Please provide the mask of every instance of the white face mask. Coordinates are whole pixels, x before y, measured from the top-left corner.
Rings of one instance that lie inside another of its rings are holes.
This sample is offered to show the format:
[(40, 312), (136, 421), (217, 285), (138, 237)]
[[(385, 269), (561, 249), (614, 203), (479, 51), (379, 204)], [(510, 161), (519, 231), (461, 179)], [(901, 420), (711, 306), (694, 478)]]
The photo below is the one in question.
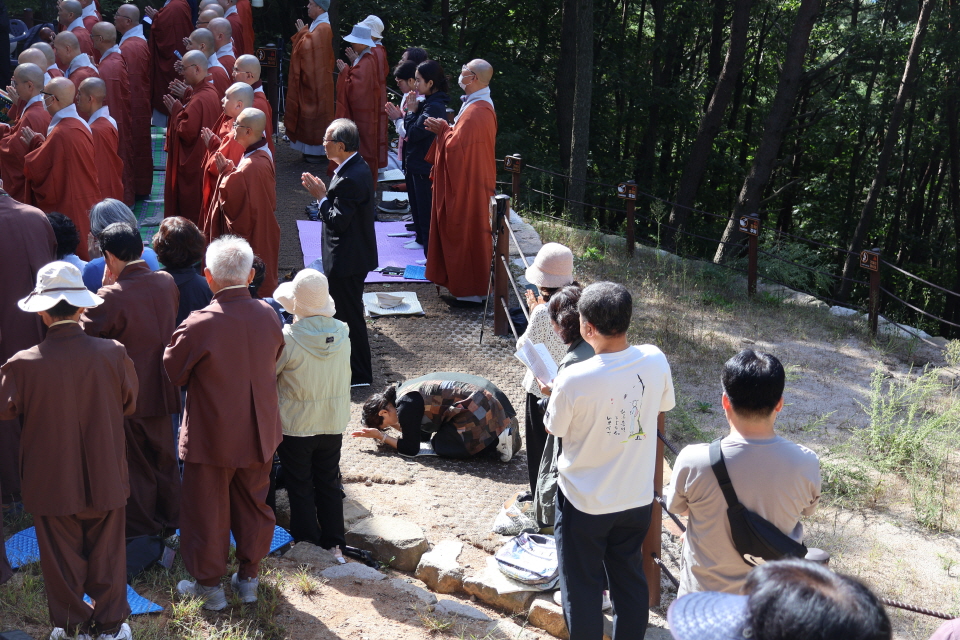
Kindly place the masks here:
[(470, 83), (465, 83), (463, 74), (462, 71), (458, 78), (458, 84), (461, 89), (465, 91), (467, 86), (471, 83), (472, 83), (475, 78), (471, 79)]

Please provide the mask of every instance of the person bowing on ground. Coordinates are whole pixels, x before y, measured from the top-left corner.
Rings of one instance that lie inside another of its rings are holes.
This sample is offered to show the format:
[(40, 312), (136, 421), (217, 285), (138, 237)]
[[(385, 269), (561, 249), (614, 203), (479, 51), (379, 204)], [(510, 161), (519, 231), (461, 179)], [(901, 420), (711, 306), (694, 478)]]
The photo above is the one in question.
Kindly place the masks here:
[(213, 226), (219, 225), (225, 233), (243, 237), (249, 242), (255, 254), (263, 260), (266, 268), (265, 278), (258, 291), (259, 297), (270, 297), (278, 283), (278, 272), (280, 229), (276, 217), (276, 180), (274, 162), (264, 137), (266, 115), (258, 109), (246, 108), (238, 115), (234, 126), (236, 143), (245, 150), (241, 160), (236, 164), (218, 151), (214, 157), (220, 175), (210, 205), (213, 211), (208, 214), (208, 218), (220, 218)]
[(42, 68), (32, 64), (21, 64), (16, 67), (12, 80), (12, 85), (24, 105), (18, 119), (12, 125), (0, 124), (0, 176), (4, 190), (14, 199), (20, 202), (26, 202), (26, 179), (24, 175), (24, 164), (28, 149), (20, 134), (25, 128), (45, 132), (50, 123), (50, 115), (44, 107), (42, 92), (44, 85)]
[(334, 92), (333, 75), (335, 60), (332, 45), (332, 34), (328, 12), (331, 0), (308, 0), (307, 13), (312, 22), (308, 25), (298, 18), (296, 25), (297, 31), (292, 37), (293, 47), (290, 64), (284, 121), (291, 148), (299, 151), (307, 162), (316, 163), (325, 155), (323, 148), (323, 134), (334, 117)]
[[(54, 78), (45, 87), (43, 96), (46, 109), (52, 118), (44, 135), (24, 126), (20, 134), (29, 151), (24, 160), (27, 201), (47, 213), (55, 211), (62, 213), (73, 221), (81, 238), (86, 238), (90, 228), (89, 209), (100, 200), (100, 194), (92, 134), (89, 126), (78, 113), (74, 101), (76, 90), (72, 82), (65, 78)], [(87, 247), (82, 241), (76, 253), (82, 260), (90, 260)]]
[(489, 200), (495, 194), (496, 172), (495, 148), (497, 121), (489, 87), (493, 74), (493, 67), (485, 60), (475, 59), (463, 66), (458, 82), (464, 91), (463, 104), (452, 127), (443, 118), (427, 118), (425, 128), (437, 136), (426, 158), (433, 166), (432, 176), (433, 186), (426, 277), (434, 283), (447, 287), (452, 295), (467, 302), (481, 302), (488, 289), (490, 256), (492, 252), (492, 237), (489, 218)]
[(201, 133), (202, 129), (214, 126), (222, 110), (213, 84), (206, 81), (208, 60), (202, 51), (189, 51), (183, 58), (182, 72), (184, 80), (194, 91), (186, 106), (171, 95), (165, 96), (164, 101), (171, 116), (170, 125), (167, 130), (167, 147), (168, 153), (164, 197), (164, 217), (180, 215), (198, 224), (201, 216), (202, 190), (202, 163), (205, 149)]
[(102, 199), (112, 198), (124, 202), (124, 185), (123, 180), (124, 164), (118, 153), (120, 143), (117, 124), (105, 102), (107, 90), (104, 81), (99, 78), (87, 78), (81, 85), (76, 103), (78, 113), (87, 120), (93, 138), (99, 187)]
[(117, 31), (121, 36), (119, 43), (120, 51), (126, 65), (130, 97), (130, 124), (131, 164), (135, 197), (142, 197), (151, 194), (153, 179), (153, 148), (151, 134), (150, 82), (151, 78), (150, 50), (143, 32), (143, 27), (139, 24), (140, 14), (138, 7), (133, 4), (120, 5), (113, 20)]
[(133, 206), (135, 201), (133, 160), (133, 150), (131, 132), (132, 109), (130, 85), (127, 64), (117, 43), (117, 33), (114, 26), (107, 22), (100, 22), (93, 26), (94, 46), (100, 54), (98, 72), (105, 85), (104, 103), (109, 109), (117, 130), (119, 147), (117, 152), (123, 163), (122, 186), (123, 184), (122, 200), (129, 206)]

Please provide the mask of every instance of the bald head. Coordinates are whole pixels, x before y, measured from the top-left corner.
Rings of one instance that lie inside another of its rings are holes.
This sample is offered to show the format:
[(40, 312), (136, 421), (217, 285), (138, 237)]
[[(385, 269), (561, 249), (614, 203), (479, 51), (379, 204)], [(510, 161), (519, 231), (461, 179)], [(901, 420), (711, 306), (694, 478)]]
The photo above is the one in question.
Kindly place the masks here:
[(39, 94), (43, 86), (44, 80), (44, 68), (33, 63), (20, 63), (14, 71), (13, 77), (16, 89), (21, 99), (28, 100)]
[(466, 67), (476, 75), (477, 81), (484, 87), (489, 85), (493, 75), (493, 67), (487, 61), (480, 59), (475, 59), (467, 63)]
[(38, 66), (41, 70), (45, 70), (49, 65), (47, 62), (47, 58), (43, 52), (34, 48), (27, 48), (18, 57), (18, 63), (22, 65), (29, 63)]
[(65, 27), (81, 16), (83, 8), (81, 4), (76, 0), (62, 0), (59, 5), (58, 14), (58, 19)]
[(208, 57), (216, 52), (216, 44), (215, 39), (211, 31), (205, 28), (200, 28), (192, 32), (189, 38), (195, 50), (204, 52)]
[(195, 24), (196, 28), (209, 28), (212, 21), (218, 18), (216, 12), (208, 8), (200, 12), (197, 20)]
[(41, 51), (45, 55), (47, 62), (47, 68), (51, 65), (55, 64), (56, 60), (55, 56), (55, 52), (52, 46), (45, 42), (35, 42), (30, 48)]
[(92, 77), (86, 79), (80, 84), (78, 95), (76, 101), (78, 112), (85, 118), (89, 120), (92, 114), (103, 107), (107, 93), (104, 81), (99, 78)]
[(251, 107), (253, 103), (254, 92), (251, 86), (241, 82), (237, 82), (232, 85), (226, 90), (222, 103), (223, 109), (226, 116), (235, 120), (243, 110)]
[(98, 22), (92, 27), (91, 32), (92, 39), (95, 47), (101, 54), (117, 44), (117, 31), (114, 25), (108, 22)]
[(53, 47), (58, 61), (66, 68), (73, 59), (81, 53), (77, 37), (71, 31), (63, 31), (55, 36)]
[(52, 115), (73, 104), (75, 99), (76, 91), (74, 84), (69, 79), (62, 77), (53, 78), (45, 87), (44, 91), (52, 96), (46, 103), (46, 107), (48, 112)]
[(196, 50), (191, 50), (184, 55), (182, 61), (184, 81), (191, 86), (196, 86), (205, 81), (208, 71), (208, 58), (202, 51)]
[(210, 7), (210, 5), (215, 5), (219, 6), (218, 0), (201, 0), (198, 6), (199, 9), (202, 10)]
[(244, 82), (252, 85), (260, 80), (261, 70), (261, 66), (259, 60), (253, 55), (246, 54), (237, 57), (234, 67), (234, 80), (238, 82)]
[(117, 17), (121, 17), (131, 21), (135, 24), (139, 22), (140, 18), (140, 11), (137, 5), (133, 4), (122, 4), (117, 10), (115, 14), (115, 21)]
[(236, 119), (236, 139), (239, 144), (245, 148), (248, 148), (262, 139), (266, 124), (266, 117), (263, 111), (253, 108), (245, 108)]
[(230, 41), (232, 37), (232, 27), (230, 23), (226, 18), (218, 17), (210, 21), (207, 28), (211, 31), (215, 38), (218, 49), (226, 43)]

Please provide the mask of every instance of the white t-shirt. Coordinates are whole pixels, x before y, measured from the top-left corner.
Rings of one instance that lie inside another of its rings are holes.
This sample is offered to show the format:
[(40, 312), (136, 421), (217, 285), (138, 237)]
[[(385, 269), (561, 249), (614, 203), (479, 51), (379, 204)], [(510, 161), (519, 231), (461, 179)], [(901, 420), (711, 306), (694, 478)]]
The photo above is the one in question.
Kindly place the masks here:
[[(709, 444), (696, 444), (685, 447), (680, 453), (674, 466), (671, 485), (665, 489), (665, 498), (671, 513), (689, 512), (686, 536), (682, 551), (679, 596), (695, 591), (717, 591), (739, 594), (750, 568), (735, 549), (727, 515), (727, 505), (709, 461)], [(820, 499), (821, 479), (818, 456), (809, 449), (778, 436), (761, 440), (728, 436), (722, 440), (721, 446), (728, 473), (740, 503), (771, 522), (785, 534), (801, 543), (803, 536), (800, 515), (812, 516)]]
[(546, 430), (562, 439), (562, 451), (558, 459), (559, 486), (565, 496), (577, 510), (595, 515), (618, 512), (650, 504), (653, 500), (658, 414), (674, 408), (675, 400), (670, 368), (664, 354), (653, 345), (630, 346), (621, 352), (599, 354), (588, 360), (567, 367), (557, 376), (545, 418)]

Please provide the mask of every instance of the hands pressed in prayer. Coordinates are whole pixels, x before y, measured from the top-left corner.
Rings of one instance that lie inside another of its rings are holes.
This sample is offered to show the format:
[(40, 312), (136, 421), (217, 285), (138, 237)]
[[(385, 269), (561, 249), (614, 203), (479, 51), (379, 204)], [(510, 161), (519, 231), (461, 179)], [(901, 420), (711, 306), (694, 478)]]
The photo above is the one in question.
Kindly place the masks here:
[(213, 146), (219, 147), (221, 140), (211, 129), (205, 127), (201, 129), (201, 136), (205, 147), (210, 148), (211, 146), (211, 141), (213, 141)]
[(115, 274), (114, 275), (105, 261), (103, 274), (102, 279), (102, 286), (108, 286), (113, 284), (117, 281), (117, 277)]
[(385, 440), (385, 433), (376, 428), (363, 427), (350, 433), (353, 438), (372, 438), (382, 442)]
[(390, 102), (387, 102), (384, 106), (385, 111), (387, 115), (390, 120), (395, 120), (403, 118), (403, 114), (397, 106)]
[(192, 43), (189, 37), (184, 37), (183, 39), (183, 43), (186, 50), (192, 50)]
[(412, 90), (405, 95), (402, 105), (403, 109), (408, 113), (413, 112), (417, 110), (417, 92)]
[(298, 31), (302, 29), (306, 26), (306, 24), (302, 19), (298, 19), (295, 24), (297, 32)]
[(439, 134), (445, 131), (449, 128), (449, 123), (444, 119), (431, 117), (425, 120), (424, 125), (427, 130), (435, 134)]
[(319, 200), (325, 197), (327, 192), (326, 186), (324, 184), (318, 177), (306, 172), (302, 174), (302, 184), (315, 199)]
[(338, 59), (336, 62), (337, 64), (337, 68), (338, 72), (342, 72), (347, 68), (347, 64), (342, 60)]
[(182, 60), (179, 59), (174, 62), (174, 69), (178, 74), (182, 75), (183, 69), (183, 67)]
[(101, 257), (102, 253), (100, 249), (99, 243), (97, 239), (92, 232), (89, 232), (87, 238), (87, 247), (90, 258), (93, 259)]
[(228, 173), (234, 170), (235, 166), (232, 160), (228, 159), (221, 153), (217, 152), (214, 157), (218, 170), (220, 174)]
[(348, 59), (352, 65), (358, 56), (357, 52), (351, 47), (347, 47), (345, 50), (345, 54)]
[(149, 17), (152, 21), (155, 17), (155, 16), (158, 12), (158, 10), (157, 10), (151, 6), (147, 6), (144, 11), (147, 17)]
[(175, 107), (177, 110), (182, 109), (182, 103), (176, 98), (169, 94), (164, 95), (162, 100), (164, 105), (167, 109), (169, 113), (173, 114)]
[(24, 127), (21, 132), (21, 141), (29, 147), (36, 138), (41, 144), (45, 140), (45, 136), (34, 131), (28, 127)]
[(19, 94), (13, 86), (7, 86), (6, 91), (11, 100), (16, 105), (19, 101)]
[(183, 82), (179, 80), (174, 80), (169, 83), (168, 88), (169, 92), (175, 97), (179, 99), (182, 99), (186, 93), (187, 85)]

